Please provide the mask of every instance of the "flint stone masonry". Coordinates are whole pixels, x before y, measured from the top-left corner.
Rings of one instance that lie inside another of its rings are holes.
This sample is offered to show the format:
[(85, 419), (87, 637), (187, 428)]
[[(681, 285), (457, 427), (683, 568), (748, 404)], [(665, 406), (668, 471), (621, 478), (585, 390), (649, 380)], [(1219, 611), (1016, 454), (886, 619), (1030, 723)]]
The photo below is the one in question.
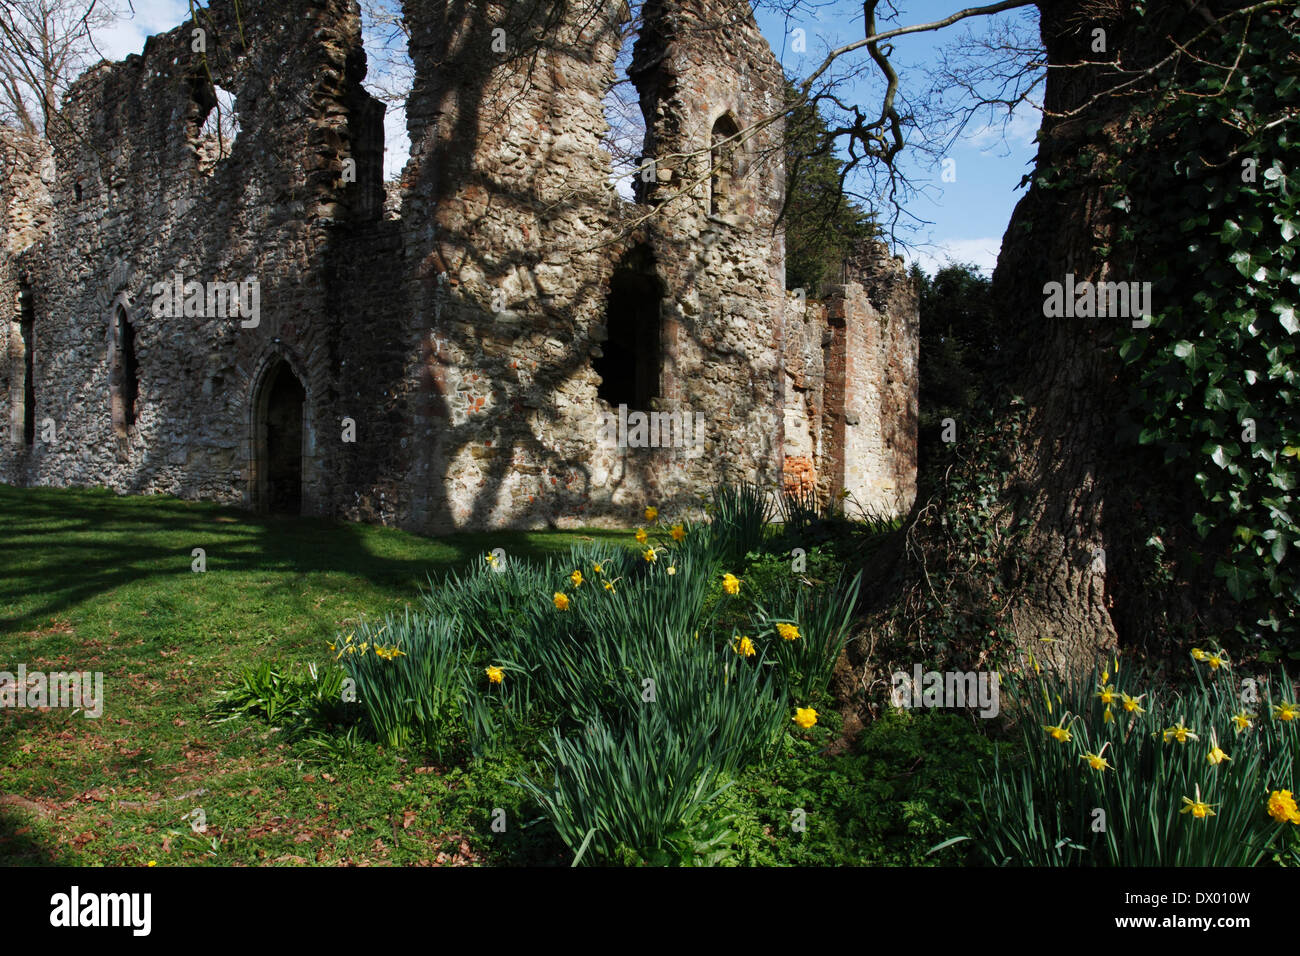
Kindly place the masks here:
[[(629, 74), (639, 94), (656, 175), (630, 203), (613, 191), (603, 108), (628, 11), (622, 0), (453, 5), (437, 0), (404, 0), (415, 78), (406, 113), (413, 151), (399, 185), (382, 183), (384, 107), (366, 93), (359, 10), (352, 0), (289, 0), (235, 10), (231, 0), (214, 0), (198, 21), (149, 39), (142, 55), (93, 67), (70, 89), (46, 145), (0, 130), (0, 299), (10, 308), (7, 361), (0, 361), (0, 399), (8, 403), (0, 480), (14, 485), (107, 486), (123, 493), (166, 493), (263, 509), (290, 499), (300, 511), (424, 530), (564, 526), (624, 522), (651, 501), (670, 514), (690, 509), (715, 481), (753, 479), (775, 490), (790, 479), (825, 496), (845, 488), (881, 511), (908, 507), (915, 492), (916, 308), (901, 264), (869, 246), (845, 266), (845, 283), (800, 310), (784, 291), (784, 236), (776, 225), (785, 187), (780, 123), (744, 131), (781, 108), (782, 72), (745, 5), (722, 0), (647, 0)], [(613, 412), (597, 368), (623, 315), (609, 305), (618, 276), (634, 276), (658, 345), (647, 411), (704, 413), (701, 446), (624, 448), (601, 445), (602, 413)], [(259, 314), (165, 316), (154, 306), (158, 282), (258, 283)], [(137, 379), (129, 425), (114, 431), (109, 372), (124, 346), (118, 310), (130, 328)], [(711, 203), (714, 129), (739, 128), (723, 203)], [(240, 135), (220, 145), (202, 132), (220, 87), (234, 94)], [(53, 439), (28, 426), (52, 421)]]

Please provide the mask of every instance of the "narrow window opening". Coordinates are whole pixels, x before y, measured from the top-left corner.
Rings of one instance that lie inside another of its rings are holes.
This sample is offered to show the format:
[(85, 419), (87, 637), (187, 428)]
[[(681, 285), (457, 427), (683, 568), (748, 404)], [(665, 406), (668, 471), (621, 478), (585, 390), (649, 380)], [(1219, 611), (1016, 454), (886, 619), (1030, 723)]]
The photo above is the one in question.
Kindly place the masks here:
[(115, 309), (113, 331), (113, 352), (110, 363), (110, 395), (112, 420), (115, 433), (121, 436), (127, 435), (129, 428), (135, 424), (138, 392), (138, 368), (135, 351), (135, 331), (124, 309), (120, 305)]
[(30, 446), (35, 445), (35, 423), (34, 350), (34, 311), (31, 292), (26, 287), (19, 291), (19, 320), (22, 355), (22, 431), (24, 444)]
[(607, 338), (602, 347), (602, 355), (593, 361), (593, 368), (600, 377), (598, 396), (615, 408), (625, 404), (629, 410), (650, 411), (652, 400), (660, 395), (662, 358), (661, 333), (661, 303), (664, 289), (656, 273), (652, 254), (646, 246), (640, 246), (627, 254), (612, 275), (606, 314)]
[(645, 182), (652, 174), (646, 157), (646, 125), (639, 94), (629, 74), (633, 60), (634, 47), (641, 27), (641, 1), (627, 5), (627, 18), (617, 25), (620, 46), (614, 61), (615, 81), (606, 93), (603, 102), (604, 116), (608, 127), (603, 138), (603, 147), (611, 158), (611, 182), (618, 196), (628, 201), (636, 201), (638, 180)]
[(735, 199), (734, 192), (736, 143), (730, 140), (739, 133), (739, 129), (731, 115), (723, 115), (714, 123), (711, 140), (710, 214), (725, 217), (735, 212)]
[(210, 175), (219, 161), (230, 156), (240, 132), (235, 95), (221, 87), (211, 84), (204, 78), (194, 86), (194, 98), (198, 108), (194, 130), (194, 145), (198, 153), (200, 170)]

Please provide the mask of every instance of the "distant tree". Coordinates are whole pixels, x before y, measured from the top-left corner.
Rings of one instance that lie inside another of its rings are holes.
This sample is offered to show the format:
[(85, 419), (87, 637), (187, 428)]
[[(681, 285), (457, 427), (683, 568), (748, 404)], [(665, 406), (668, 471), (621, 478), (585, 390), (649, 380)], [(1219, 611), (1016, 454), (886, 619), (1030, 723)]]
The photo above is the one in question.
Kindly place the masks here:
[(72, 82), (98, 55), (93, 39), (94, 32), (112, 22), (117, 14), (108, 0), (0, 0), (0, 123), (17, 128), (30, 135), (44, 137), (64, 94)]
[(919, 370), (919, 466), (926, 473), (941, 440), (943, 419), (951, 418), (965, 428), (983, 393), (989, 396), (989, 383), (996, 379), (1002, 341), (992, 310), (991, 281), (973, 264), (949, 263), (930, 276), (914, 263), (910, 272), (918, 290), (920, 325)]
[[(815, 106), (804, 105), (796, 107), (787, 118), (786, 149), (787, 198), (783, 216), (786, 238), (786, 284), (789, 289), (804, 288), (813, 296), (823, 281), (839, 281), (843, 259), (856, 242), (879, 235), (874, 214), (864, 209), (845, 195), (843, 184), (845, 162), (836, 155), (835, 141), (824, 118)], [(793, 85), (786, 86), (793, 102), (795, 96)]]

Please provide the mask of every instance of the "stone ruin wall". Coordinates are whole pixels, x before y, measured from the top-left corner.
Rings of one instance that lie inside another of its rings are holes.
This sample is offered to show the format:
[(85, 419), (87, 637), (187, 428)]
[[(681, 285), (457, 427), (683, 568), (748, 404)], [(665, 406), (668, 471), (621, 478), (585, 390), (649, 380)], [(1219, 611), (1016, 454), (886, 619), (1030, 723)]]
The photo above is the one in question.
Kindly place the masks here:
[[(90, 485), (257, 505), (257, 394), (268, 368), (284, 360), (304, 386), (303, 511), (431, 531), (483, 527), (599, 524), (629, 519), (651, 500), (672, 514), (717, 480), (779, 482), (800, 428), (819, 437), (811, 458), (820, 489), (838, 484), (905, 505), (915, 446), (915, 313), (872, 337), (870, 290), (846, 286), (844, 309), (810, 303), (810, 314), (792, 315), (784, 297), (784, 241), (774, 225), (783, 190), (779, 127), (769, 127), (737, 148), (737, 189), (724, 213), (709, 210), (709, 146), (713, 122), (728, 113), (741, 129), (779, 104), (781, 71), (745, 7), (726, 6), (735, 23), (725, 32), (705, 28), (719, 8), (702, 0), (647, 3), (631, 72), (647, 117), (646, 155), (655, 157), (658, 175), (631, 204), (612, 190), (602, 102), (612, 82), (626, 7), (620, 2), (488, 4), (456, 21), (437, 0), (404, 0), (417, 79), (407, 104), (413, 151), (396, 198), (382, 186), (382, 106), (364, 92), (359, 12), (349, 0), (292, 0), (295, 16), (246, 10), (241, 33), (229, 0), (214, 0), (205, 20), (207, 63), (193, 54), (191, 23), (150, 39), (142, 55), (94, 68), (74, 86), (63, 109), (76, 140), (55, 138), (55, 168), (47, 185), (13, 147), (0, 152), (1, 291), (11, 304), (27, 288), (35, 320), (36, 417), (56, 422), (55, 442), (14, 440), (22, 375), (14, 372), (15, 320), (0, 388), (12, 427), (0, 453), (0, 480), (15, 484)], [(656, 408), (705, 412), (704, 448), (603, 448), (599, 442), (600, 378), (591, 365), (604, 343), (611, 276), (632, 249), (649, 254), (660, 290), (663, 361)], [(261, 280), (260, 324), (252, 329), (231, 318), (155, 318), (150, 287), (179, 270), (188, 280)], [(140, 369), (136, 420), (123, 436), (114, 431), (108, 397), (114, 303), (129, 310)], [(843, 419), (826, 387), (821, 339), (838, 335), (855, 353), (845, 407), (892, 420), (844, 429), (848, 459), (826, 441)], [(224, 158), (198, 131), (214, 99), (209, 69), (217, 86), (235, 93), (241, 132)], [(819, 342), (802, 382), (791, 391), (792, 341)], [(355, 421), (356, 443), (341, 441), (343, 419)], [(339, 175), (348, 158), (355, 162), (355, 183)]]
[[(329, 503), (331, 460), (319, 434), (334, 414), (340, 350), (337, 324), (322, 320), (331, 306), (326, 260), (337, 219), (346, 215), (337, 171), (360, 121), (347, 102), (360, 96), (359, 24), (345, 0), (303, 3), (299, 18), (245, 18), (242, 39), (230, 3), (215, 2), (204, 19), (207, 65), (194, 53), (191, 23), (149, 40), (143, 54), (93, 68), (70, 91), (53, 131), (55, 166), (50, 188), (54, 213), (42, 238), (26, 252), (19, 267), (30, 274), (36, 321), (37, 418), (55, 422), (56, 441), (6, 445), (5, 478), (20, 483), (106, 486), (129, 492), (168, 492), (187, 497), (240, 502), (249, 496), (250, 398), (261, 371), (273, 355), (284, 355), (307, 389), (303, 487), (306, 511), (320, 510)], [(260, 280), (260, 325), (250, 330), (233, 318), (155, 318), (151, 287), (179, 272), (186, 280)], [(108, 412), (110, 325), (118, 301), (131, 318), (140, 373), (136, 420), (125, 435), (116, 435)], [(218, 162), (216, 141), (201, 138), (199, 130), (216, 97), (208, 71), (217, 85), (236, 93), (241, 133)], [(351, 190), (378, 182), (377, 171)]]
[(784, 487), (791, 492), (814, 492), (822, 502), (848, 491), (851, 496), (849, 512), (901, 513), (909, 509), (916, 497), (916, 437), (919, 391), (917, 297), (900, 259), (890, 256), (883, 243), (870, 242), (861, 244), (845, 264), (844, 274), (853, 281), (823, 286), (820, 298), (803, 302), (791, 292), (787, 299), (787, 312), (791, 316), (784, 360), (786, 380)]

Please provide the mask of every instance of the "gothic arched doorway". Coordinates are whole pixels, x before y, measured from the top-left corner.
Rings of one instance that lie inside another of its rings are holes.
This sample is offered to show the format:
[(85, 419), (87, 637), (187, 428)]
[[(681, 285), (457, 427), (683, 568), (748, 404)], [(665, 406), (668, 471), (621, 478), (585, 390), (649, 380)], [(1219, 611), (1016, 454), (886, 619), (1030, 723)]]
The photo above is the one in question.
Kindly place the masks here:
[(264, 374), (255, 406), (257, 443), (255, 475), (258, 511), (296, 515), (302, 513), (305, 389), (287, 362), (278, 359)]

